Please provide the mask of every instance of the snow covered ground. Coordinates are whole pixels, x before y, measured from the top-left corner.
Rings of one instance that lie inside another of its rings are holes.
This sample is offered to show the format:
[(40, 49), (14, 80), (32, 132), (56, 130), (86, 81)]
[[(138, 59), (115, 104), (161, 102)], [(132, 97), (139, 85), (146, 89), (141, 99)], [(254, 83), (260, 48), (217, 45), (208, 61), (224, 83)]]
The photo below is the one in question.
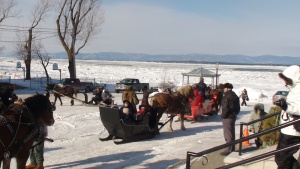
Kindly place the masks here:
[[(198, 152), (225, 143), (223, 136), (221, 119), (220, 116), (213, 116), (207, 119), (202, 119), (195, 123), (189, 121), (185, 121), (186, 131), (180, 131), (178, 123), (174, 123), (173, 132), (168, 132), (166, 126), (161, 130), (161, 134), (150, 140), (146, 140), (118, 145), (116, 145), (111, 141), (101, 142), (98, 138), (100, 134), (106, 133), (100, 119), (98, 107), (87, 107), (76, 101), (74, 106), (70, 106), (69, 99), (63, 98), (63, 106), (57, 105), (57, 110), (53, 113), (56, 121), (53, 126), (49, 127), (49, 137), (55, 140), (53, 143), (46, 142), (45, 147), (45, 167), (54, 169), (63, 168), (106, 168), (110, 169), (119, 168), (167, 168), (177, 162), (186, 158), (186, 152), (191, 151)], [(163, 81), (172, 82), (180, 87), (182, 84), (182, 77), (181, 73), (186, 73), (198, 67), (202, 67), (215, 72), (215, 65), (209, 64), (158, 63), (150, 62), (130, 62), (108, 61), (81, 61), (77, 60), (77, 74), (78, 78), (96, 78), (107, 84), (112, 84), (121, 79), (129, 77), (134, 78), (139, 78), (141, 82), (150, 83), (150, 86), (156, 86)], [(219, 70), (220, 77), (219, 82), (222, 83), (231, 82), (234, 86), (234, 91), (238, 94), (246, 87), (250, 100), (247, 106), (242, 107), (236, 123), (236, 129), (237, 139), (239, 136), (239, 123), (248, 121), (254, 105), (259, 102), (264, 104), (267, 112), (272, 105), (272, 95), (278, 90), (288, 90), (284, 87), (284, 83), (278, 78), (278, 73), (286, 68), (282, 66), (272, 66), (220, 65)], [(9, 75), (13, 78), (23, 78), (23, 71), (16, 68), (16, 58), (0, 58), (0, 75)], [(62, 77), (68, 77), (67, 60), (52, 60), (48, 68), (49, 73), (52, 78), (59, 78), (59, 72), (52, 70), (52, 64), (57, 63), (62, 72)], [(45, 77), (42, 67), (36, 62), (32, 62), (32, 77)], [(36, 90), (17, 90), (16, 92), (22, 99), (36, 93)], [(112, 93), (117, 104), (121, 105), (121, 94)], [(199, 82), (199, 78), (190, 78), (191, 83)], [(205, 78), (205, 81), (208, 85), (212, 80)], [(78, 98), (83, 99), (83, 94), (79, 94)], [(12, 168), (15, 168), (15, 162), (13, 161)], [(138, 94), (138, 98), (142, 98), (142, 94)], [(55, 98), (51, 96), (52, 101)], [(167, 119), (164, 115), (163, 119)]]

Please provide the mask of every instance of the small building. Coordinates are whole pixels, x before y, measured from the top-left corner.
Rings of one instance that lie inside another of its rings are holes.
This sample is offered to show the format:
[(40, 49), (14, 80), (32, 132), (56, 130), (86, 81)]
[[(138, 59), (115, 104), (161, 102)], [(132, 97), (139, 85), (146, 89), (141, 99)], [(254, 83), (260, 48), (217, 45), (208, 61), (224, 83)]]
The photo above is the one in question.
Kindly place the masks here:
[[(199, 81), (198, 82), (200, 81), (201, 77), (205, 78), (206, 77), (211, 78), (211, 84), (212, 88), (215, 88), (216, 83), (218, 83), (220, 74), (218, 74), (218, 68), (216, 68), (216, 73), (213, 72), (201, 67), (194, 69), (191, 71), (187, 73), (182, 73), (183, 77), (182, 81), (182, 85), (186, 84), (190, 84), (190, 79), (188, 78), (193, 77), (199, 77)], [(187, 83), (184, 83), (185, 79), (185, 75), (187, 78)], [(210, 85), (207, 83), (206, 81), (207, 85)]]

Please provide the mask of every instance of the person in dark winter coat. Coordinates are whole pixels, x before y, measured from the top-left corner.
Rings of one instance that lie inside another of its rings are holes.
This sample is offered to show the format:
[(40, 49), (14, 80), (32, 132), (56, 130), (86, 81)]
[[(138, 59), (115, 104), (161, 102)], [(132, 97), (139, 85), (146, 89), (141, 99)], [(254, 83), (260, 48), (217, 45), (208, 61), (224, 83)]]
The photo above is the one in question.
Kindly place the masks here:
[(137, 104), (138, 106), (139, 101), (136, 94), (132, 89), (132, 86), (127, 86), (126, 90), (123, 92), (122, 97), (122, 99), (123, 103), (126, 99), (128, 101), (132, 104), (132, 108), (136, 111), (137, 111), (136, 106)]
[[(233, 85), (229, 83), (225, 83), (224, 86), (224, 95), (222, 101), (222, 113), (221, 113), (223, 128), (224, 136), (226, 143), (229, 143), (235, 140), (235, 122), (238, 114), (240, 110), (240, 107), (239, 98), (236, 94), (236, 93), (232, 91)], [(235, 149), (235, 145), (232, 145), (224, 150), (224, 152), (219, 153), (222, 155), (227, 155), (234, 151)]]
[(135, 121), (134, 117), (136, 113), (136, 111), (137, 110), (133, 109), (132, 105), (128, 100), (124, 100), (123, 102), (123, 106), (121, 107), (119, 111), (121, 119), (126, 123), (129, 124), (133, 124), (131, 123)]
[(201, 77), (199, 83), (197, 85), (198, 89), (202, 94), (202, 99), (203, 97), (205, 101), (206, 98), (206, 94), (205, 94), (208, 88), (206, 84), (204, 83), (204, 79), (205, 78)]
[[(296, 65), (287, 67), (282, 73), (279, 73), (279, 77), (285, 81), (285, 84), (289, 90), (286, 100), (287, 101), (283, 100), (276, 105), (281, 107), (283, 111), (281, 112), (280, 121), (281, 124), (289, 122), (295, 119), (300, 116), (300, 67)], [(277, 150), (285, 148), (300, 143), (300, 130), (297, 130), (297, 122), (296, 125), (291, 125), (281, 129), (280, 132), (280, 136), (279, 141), (277, 146)], [(279, 169), (299, 169), (300, 165), (293, 155), (300, 149), (297, 147), (275, 154), (275, 161)]]
[(241, 106), (245, 105), (246, 107), (247, 105), (246, 101), (250, 100), (248, 98), (247, 90), (245, 89), (241, 92), (243, 93), (239, 96), (243, 99), (242, 100)]
[(96, 87), (96, 92), (93, 94), (96, 96), (92, 97), (92, 98), (89, 102), (89, 104), (94, 104), (95, 105), (99, 104), (102, 100), (101, 93), (102, 95), (102, 92), (100, 88), (101, 87)]

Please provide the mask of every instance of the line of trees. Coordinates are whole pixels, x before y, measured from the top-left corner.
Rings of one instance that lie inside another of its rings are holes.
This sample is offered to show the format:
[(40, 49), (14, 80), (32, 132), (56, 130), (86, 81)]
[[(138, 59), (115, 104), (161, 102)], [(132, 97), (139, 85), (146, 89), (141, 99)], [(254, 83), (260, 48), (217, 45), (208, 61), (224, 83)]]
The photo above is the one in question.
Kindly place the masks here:
[[(75, 56), (79, 53), (81, 49), (85, 47), (90, 39), (96, 34), (100, 33), (102, 25), (104, 21), (104, 12), (101, 7), (101, 0), (37, 0), (36, 4), (33, 8), (29, 17), (27, 17), (29, 20), (28, 30), (25, 32), (17, 32), (16, 52), (19, 59), (23, 60), (26, 68), (26, 80), (31, 80), (31, 63), (32, 59), (38, 59), (46, 72), (47, 79), (49, 79), (46, 67), (47, 67), (51, 58), (47, 53), (41, 41), (43, 39), (39, 37), (46, 31), (41, 31), (41, 28), (38, 28), (41, 22), (46, 22), (51, 11), (56, 17), (56, 23), (52, 23), (56, 26), (56, 36), (67, 54), (69, 63), (68, 70), (69, 68), (70, 78), (76, 78), (76, 67)], [(2, 21), (12, 17), (19, 17), (20, 11), (17, 10), (17, 5), (16, 0), (0, 0), (0, 26)], [(0, 47), (0, 53), (4, 48), (5, 47)]]

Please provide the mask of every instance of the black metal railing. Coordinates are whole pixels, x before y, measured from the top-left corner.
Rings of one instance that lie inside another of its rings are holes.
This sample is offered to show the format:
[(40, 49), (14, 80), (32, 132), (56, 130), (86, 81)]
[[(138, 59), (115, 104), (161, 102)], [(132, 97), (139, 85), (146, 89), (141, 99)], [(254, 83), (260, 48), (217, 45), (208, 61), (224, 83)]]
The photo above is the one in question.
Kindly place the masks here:
[[(281, 111), (274, 113), (270, 115), (268, 115), (262, 118), (248, 122), (249, 123), (243, 122), (241, 122), (240, 125), (240, 138), (244, 137), (243, 134), (243, 126), (246, 125), (247, 125), (247, 126), (257, 122), (262, 121), (269, 118), (279, 115), (280, 115)], [(241, 155), (242, 147), (242, 143), (239, 143), (239, 155)]]
[(300, 146), (300, 142), (299, 144), (296, 144), (289, 147), (278, 150), (275, 150), (262, 154), (256, 156), (243, 160), (230, 164), (227, 165), (222, 167), (218, 167), (217, 169), (226, 169), (242, 165), (248, 163), (258, 160), (262, 160), (262, 159), (276, 154), (277, 153), (287, 151), (289, 150)]
[[(186, 165), (186, 169), (190, 169), (191, 166), (190, 165), (191, 157), (201, 157), (205, 155), (206, 154), (222, 149), (227, 147), (232, 146), (236, 144), (244, 142), (244, 141), (252, 139), (257, 137), (286, 127), (294, 124), (295, 123), (300, 122), (300, 119), (296, 120), (294, 120), (274, 127), (251, 135), (246, 137), (243, 137), (239, 139), (232, 142), (223, 144), (216, 147), (210, 148), (212, 149), (205, 150), (201, 152), (197, 153), (193, 152), (187, 152)], [(237, 162), (240, 163), (234, 166), (236, 166), (244, 164), (257, 160), (256, 158), (252, 158), (250, 161), (250, 159)], [(282, 151), (287, 151), (288, 149), (286, 150), (280, 149), (282, 150), (275, 150), (272, 155)], [(230, 168), (227, 166), (225, 166), (225, 168)], [(266, 157), (262, 155), (262, 157), (260, 158)], [(207, 157), (206, 160), (208, 160)], [(288, 147), (289, 148), (290, 150), (290, 147)]]

